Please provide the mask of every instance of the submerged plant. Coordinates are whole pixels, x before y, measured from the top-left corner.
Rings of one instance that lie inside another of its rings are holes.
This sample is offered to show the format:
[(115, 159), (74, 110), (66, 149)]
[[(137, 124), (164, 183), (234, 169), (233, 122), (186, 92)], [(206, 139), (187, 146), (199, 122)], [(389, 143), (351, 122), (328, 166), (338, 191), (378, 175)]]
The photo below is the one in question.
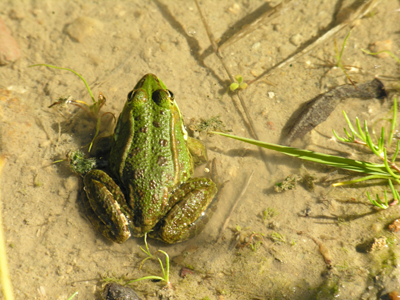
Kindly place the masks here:
[(385, 192), (385, 202), (381, 201), (378, 195), (376, 200), (373, 200), (367, 192), (368, 198), (373, 205), (383, 209), (385, 209), (392, 205), (398, 204), (400, 200), (400, 195), (394, 188), (392, 180), (400, 184), (400, 167), (396, 165), (395, 160), (400, 149), (400, 141), (397, 141), (396, 149), (391, 158), (388, 158), (386, 144), (390, 147), (390, 142), (393, 136), (396, 127), (397, 107), (397, 99), (394, 99), (393, 112), (393, 116), (391, 120), (391, 126), (388, 140), (385, 139), (385, 129), (382, 128), (380, 137), (375, 145), (368, 130), (367, 121), (364, 122), (364, 128), (362, 128), (358, 117), (356, 120), (357, 131), (353, 126), (345, 112), (343, 112), (350, 131), (343, 129), (347, 137), (342, 139), (333, 131), (336, 138), (343, 142), (359, 144), (366, 146), (376, 155), (383, 160), (383, 164), (380, 164), (355, 160), (342, 157), (325, 154), (312, 151), (285, 146), (239, 137), (220, 132), (210, 132), (217, 134), (278, 152), (288, 155), (296, 157), (301, 159), (318, 163), (347, 170), (368, 174), (368, 175), (354, 180), (332, 184), (335, 186), (350, 184), (373, 179), (383, 179), (387, 180), (392, 193), (394, 200), (391, 204), (388, 203), (387, 192)]
[(100, 110), (105, 105), (106, 99), (101, 92), (99, 93), (98, 100), (96, 101), (90, 88), (88, 84), (84, 78), (80, 74), (73, 70), (68, 68), (59, 67), (47, 64), (36, 64), (28, 67), (43, 66), (56, 69), (65, 70), (73, 73), (79, 77), (84, 83), (89, 93), (92, 100), (92, 105), (87, 104), (85, 101), (80, 100), (76, 100), (71, 96), (64, 96), (60, 97), (57, 101), (50, 105), (49, 108), (54, 106), (67, 105), (71, 104), (77, 106), (82, 109), (90, 115), (96, 119), (96, 132), (89, 146), (89, 152), (90, 152), (94, 142), (100, 131), (101, 122), (101, 118), (107, 114), (111, 114), (115, 118), (113, 114), (109, 112), (104, 113), (100, 115)]
[(72, 296), (68, 298), (68, 300), (72, 300), (77, 294), (78, 296), (78, 292), (75, 292)]
[(243, 90), (247, 88), (248, 84), (244, 82), (243, 83), (243, 79), (242, 75), (237, 75), (236, 74), (235, 79), (238, 82), (232, 82), (229, 87), (229, 88), (232, 92), (236, 90)]
[(335, 38), (334, 41), (335, 45), (336, 61), (336, 67), (338, 67), (341, 69), (353, 86), (355, 86), (354, 82), (352, 80), (348, 74), (346, 70), (346, 68), (342, 61), (342, 57), (344, 50), (346, 44), (349, 37), (351, 33), (351, 29), (348, 34), (347, 34), (345, 38), (342, 46), (340, 52), (338, 50), (337, 42)]
[(361, 49), (363, 52), (369, 55), (378, 55), (382, 53), (386, 53), (394, 59), (400, 64), (400, 58), (395, 55), (390, 51), (388, 50), (384, 50), (377, 52), (370, 52), (365, 49)]
[[(139, 271), (142, 267), (145, 261), (156, 258), (157, 257), (161, 267), (163, 275), (163, 277), (151, 275), (149, 276), (142, 277), (138, 279), (132, 280), (126, 283), (127, 284), (140, 281), (143, 280), (152, 280), (163, 281), (166, 283), (166, 287), (171, 288), (172, 288), (172, 286), (169, 279), (169, 257), (167, 253), (165, 251), (161, 250), (157, 250), (153, 256), (150, 251), (147, 242), (147, 233), (145, 233), (144, 237), (145, 245), (146, 249), (140, 246), (140, 248), (147, 256), (141, 263), (139, 269)], [(162, 261), (156, 254), (159, 252), (165, 255), (166, 262), (166, 266), (165, 269)]]

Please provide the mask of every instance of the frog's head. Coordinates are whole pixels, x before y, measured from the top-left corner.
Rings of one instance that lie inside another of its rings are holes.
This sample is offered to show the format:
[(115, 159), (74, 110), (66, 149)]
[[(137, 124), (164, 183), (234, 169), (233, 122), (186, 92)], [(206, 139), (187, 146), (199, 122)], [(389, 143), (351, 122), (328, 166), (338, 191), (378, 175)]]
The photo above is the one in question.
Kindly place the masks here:
[(164, 83), (154, 74), (146, 74), (136, 85), (132, 91), (128, 95), (128, 105), (130, 105), (130, 102), (134, 102), (151, 103), (151, 101), (163, 108), (172, 109), (176, 104), (174, 100), (174, 96), (172, 92), (168, 90)]
[[(169, 112), (172, 118), (172, 122), (179, 126), (185, 140), (187, 140), (187, 133), (184, 127), (183, 119), (177, 104), (174, 99), (174, 95), (156, 75), (152, 74), (145, 74), (132, 91), (128, 93), (128, 99), (123, 110), (128, 112), (134, 111), (136, 115), (143, 115), (152, 111), (159, 111), (163, 113)], [(122, 114), (129, 118), (130, 114)], [(154, 109), (149, 110), (150, 106)]]

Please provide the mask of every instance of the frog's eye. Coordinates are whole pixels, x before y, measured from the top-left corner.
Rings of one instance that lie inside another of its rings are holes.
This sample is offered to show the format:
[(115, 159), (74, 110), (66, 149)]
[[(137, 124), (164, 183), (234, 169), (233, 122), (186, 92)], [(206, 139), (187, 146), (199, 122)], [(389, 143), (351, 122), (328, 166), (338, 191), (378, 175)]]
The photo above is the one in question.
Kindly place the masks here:
[(128, 100), (133, 98), (136, 91), (135, 90), (131, 90), (133, 91), (129, 92), (127, 98)]
[(152, 93), (152, 97), (153, 101), (158, 105), (161, 105), (163, 97), (163, 95), (161, 93), (162, 90), (157, 90)]
[(168, 90), (167, 89), (167, 93), (168, 93), (170, 98), (171, 98), (172, 101), (174, 101), (174, 95), (172, 91)]

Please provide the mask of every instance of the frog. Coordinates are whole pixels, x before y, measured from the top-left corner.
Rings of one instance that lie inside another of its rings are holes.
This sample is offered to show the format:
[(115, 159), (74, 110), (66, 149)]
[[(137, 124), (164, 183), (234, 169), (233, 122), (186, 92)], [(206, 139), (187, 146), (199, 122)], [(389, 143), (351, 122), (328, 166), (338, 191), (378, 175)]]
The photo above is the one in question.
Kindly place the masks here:
[(145, 234), (169, 244), (186, 241), (200, 232), (210, 217), (218, 189), (217, 185), (212, 178), (192, 178), (195, 166), (193, 153), (198, 152), (206, 154), (205, 146), (200, 141), (189, 136), (184, 124), (184, 120), (176, 102), (174, 95), (155, 74), (146, 74), (128, 94), (124, 107), (118, 118), (114, 132), (109, 138), (108, 166), (104, 169), (96, 168), (90, 169), (83, 177), (84, 190), (86, 194), (85, 205), (90, 220), (106, 238), (117, 243), (123, 243), (132, 236), (139, 237)]

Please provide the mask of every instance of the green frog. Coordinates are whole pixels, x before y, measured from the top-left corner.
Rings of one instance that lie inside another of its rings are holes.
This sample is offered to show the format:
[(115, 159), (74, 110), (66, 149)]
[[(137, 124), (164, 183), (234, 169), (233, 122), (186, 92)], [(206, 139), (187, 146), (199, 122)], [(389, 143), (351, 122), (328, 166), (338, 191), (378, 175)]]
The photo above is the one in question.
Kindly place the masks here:
[(203, 149), (202, 153), (206, 153), (204, 145), (193, 141), (186, 132), (182, 116), (172, 93), (159, 78), (152, 74), (146, 74), (128, 95), (123, 110), (118, 119), (114, 133), (111, 138), (107, 172), (99, 169), (92, 169), (84, 177), (84, 187), (88, 201), (85, 206), (91, 211), (89, 218), (98, 227), (104, 236), (117, 243), (123, 243), (131, 236), (142, 236), (148, 231), (150, 236), (170, 244), (185, 241), (199, 232), (208, 218), (206, 212), (217, 193), (218, 187), (210, 178), (191, 178), (194, 168), (194, 160), (190, 148), (192, 144)]

